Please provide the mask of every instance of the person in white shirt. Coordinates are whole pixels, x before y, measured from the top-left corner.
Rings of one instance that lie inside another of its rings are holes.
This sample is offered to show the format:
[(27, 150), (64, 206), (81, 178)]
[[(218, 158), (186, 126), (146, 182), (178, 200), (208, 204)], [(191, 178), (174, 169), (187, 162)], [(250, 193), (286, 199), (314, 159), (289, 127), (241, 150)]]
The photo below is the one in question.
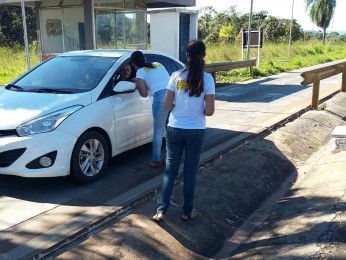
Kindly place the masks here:
[(153, 98), (152, 110), (153, 116), (153, 124), (154, 128), (153, 141), (153, 151), (152, 160), (148, 162), (148, 166), (156, 168), (161, 166), (160, 165), (166, 163), (161, 157), (161, 151), (163, 134), (166, 124), (168, 116), (168, 111), (163, 107), (163, 103), (166, 91), (165, 90), (170, 78), (169, 74), (163, 65), (157, 62), (151, 63), (147, 63), (143, 54), (141, 51), (134, 51), (131, 56), (131, 62), (133, 67), (137, 70), (136, 75), (137, 88), (139, 92), (142, 97), (147, 97), (149, 91)]
[(172, 74), (166, 89), (166, 94), (164, 102), (164, 106), (167, 110), (171, 110), (167, 127), (166, 138), (166, 167), (163, 176), (158, 202), (157, 214), (153, 216), (153, 220), (158, 222), (163, 220), (168, 209), (175, 179), (178, 173), (183, 152), (185, 155), (183, 172), (184, 176), (184, 198), (183, 213), (180, 219), (185, 221), (195, 218), (197, 214), (193, 207), (196, 179), (197, 170), (205, 137), (206, 125), (206, 116), (210, 116), (214, 114), (215, 108), (215, 83), (213, 77), (208, 73), (204, 72), (204, 60), (206, 48), (203, 42), (198, 40), (193, 40), (188, 45), (186, 49), (187, 55), (187, 64), (185, 68)]

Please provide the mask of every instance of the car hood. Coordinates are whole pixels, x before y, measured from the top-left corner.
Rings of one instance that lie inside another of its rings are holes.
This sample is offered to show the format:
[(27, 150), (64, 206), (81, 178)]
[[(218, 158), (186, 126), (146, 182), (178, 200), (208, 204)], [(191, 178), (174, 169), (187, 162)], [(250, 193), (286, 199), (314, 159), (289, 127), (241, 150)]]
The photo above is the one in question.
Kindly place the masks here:
[(0, 130), (9, 130), (17, 128), (21, 124), (30, 120), (56, 111), (74, 105), (81, 105), (85, 106), (91, 103), (91, 92), (72, 94), (58, 94), (44, 93), (22, 92), (8, 90), (4, 88), (0, 88)]

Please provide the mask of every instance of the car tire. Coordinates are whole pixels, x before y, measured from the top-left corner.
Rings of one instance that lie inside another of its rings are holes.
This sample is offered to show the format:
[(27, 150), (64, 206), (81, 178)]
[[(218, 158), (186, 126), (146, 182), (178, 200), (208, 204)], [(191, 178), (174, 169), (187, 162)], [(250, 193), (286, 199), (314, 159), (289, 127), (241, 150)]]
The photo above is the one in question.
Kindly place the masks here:
[(71, 173), (70, 175), (73, 180), (79, 183), (90, 183), (95, 181), (101, 178), (104, 174), (108, 164), (109, 158), (109, 148), (106, 140), (103, 135), (98, 132), (94, 131), (90, 131), (82, 135), (77, 141), (73, 150), (71, 161)]

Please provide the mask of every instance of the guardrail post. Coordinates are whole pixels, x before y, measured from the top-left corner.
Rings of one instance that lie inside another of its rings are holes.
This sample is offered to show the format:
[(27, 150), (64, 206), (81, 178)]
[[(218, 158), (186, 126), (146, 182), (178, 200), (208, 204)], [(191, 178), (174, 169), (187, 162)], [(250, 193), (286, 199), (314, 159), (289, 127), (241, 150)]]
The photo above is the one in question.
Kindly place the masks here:
[(314, 74), (313, 75), (313, 88), (312, 99), (312, 103), (311, 105), (312, 109), (317, 109), (318, 105), (319, 98), (320, 80), (320, 74), (318, 73)]
[(346, 92), (346, 65), (343, 65), (342, 68), (342, 81), (341, 92)]

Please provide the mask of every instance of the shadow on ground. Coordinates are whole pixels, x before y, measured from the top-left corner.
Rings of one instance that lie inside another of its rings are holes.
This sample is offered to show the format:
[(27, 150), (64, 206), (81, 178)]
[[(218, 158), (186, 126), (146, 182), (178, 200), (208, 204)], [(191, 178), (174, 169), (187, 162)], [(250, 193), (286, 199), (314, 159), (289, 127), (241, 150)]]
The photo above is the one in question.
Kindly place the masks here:
[(262, 140), (252, 146), (251, 144), (225, 155), (219, 160), (208, 166), (201, 167), (197, 180), (196, 190), (195, 207), (199, 215), (197, 219), (185, 222), (181, 221), (183, 199), (182, 195), (183, 183), (182, 179), (174, 188), (171, 205), (164, 222), (158, 224), (149, 219), (155, 214), (156, 206), (156, 198), (146, 202), (137, 208), (120, 222), (89, 238), (78, 246), (61, 255), (57, 259), (71, 259), (75, 256), (80, 254), (89, 258), (100, 254), (105, 258), (115, 259), (119, 256), (130, 258), (140, 257), (144, 255), (149, 258), (160, 259), (175, 258), (179, 257), (192, 259), (209, 258), (216, 254), (223, 246), (225, 239), (231, 236), (254, 211), (271, 195), (275, 192), (288, 177), (297, 176), (296, 168), (275, 146), (272, 141)]

